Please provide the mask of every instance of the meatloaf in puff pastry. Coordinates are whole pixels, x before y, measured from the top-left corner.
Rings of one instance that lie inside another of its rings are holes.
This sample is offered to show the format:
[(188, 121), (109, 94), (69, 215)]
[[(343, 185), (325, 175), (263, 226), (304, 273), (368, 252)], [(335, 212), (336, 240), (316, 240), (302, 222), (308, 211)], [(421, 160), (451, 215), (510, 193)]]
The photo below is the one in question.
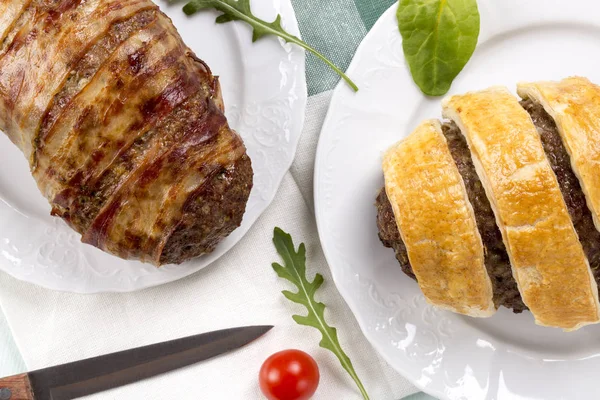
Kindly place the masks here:
[[(464, 184), (451, 155), (438, 120), (430, 120), (422, 123), (408, 138), (389, 149), (384, 157), (383, 168), (387, 179), (385, 190), (389, 197), (400, 232), (409, 257), (413, 262), (413, 271), (427, 299), (440, 307), (464, 314), (475, 316), (489, 316), (495, 312), (491, 282), (484, 265), (484, 250), (472, 207), (469, 202)], [(454, 231), (456, 235), (447, 235), (448, 230)], [(419, 201), (425, 197), (431, 201)], [(411, 179), (401, 179), (409, 175)]]
[[(436, 183), (441, 175), (440, 162), (448, 162), (448, 156), (439, 152), (440, 144), (427, 143), (418, 148), (407, 146), (423, 135), (421, 125), (406, 139), (391, 147), (383, 161), (385, 185), (377, 200), (379, 234), (385, 246), (394, 248), (404, 271), (416, 280), (430, 302), (440, 307), (471, 316), (490, 316), (494, 309), (502, 305), (519, 312), (529, 308), (539, 325), (557, 327), (568, 331), (600, 322), (600, 305), (598, 301), (598, 284), (600, 280), (600, 217), (600, 168), (600, 88), (583, 78), (574, 77), (558, 82), (521, 83), (518, 88), (521, 102), (505, 88), (497, 87), (447, 98), (443, 102), (443, 114), (450, 120), (440, 125), (465, 195), (444, 212), (435, 213), (448, 198), (444, 192), (425, 189), (435, 184), (449, 188), (455, 186), (457, 180), (446, 174), (443, 183)], [(467, 202), (483, 247), (483, 262), (475, 256), (465, 268), (466, 259), (458, 256), (473, 249), (470, 235), (466, 235), (462, 225), (465, 218), (455, 215), (465, 208)], [(494, 305), (487, 314), (472, 311), (481, 306), (479, 299), (463, 296), (457, 299), (452, 290), (439, 291), (437, 297), (428, 296), (427, 290), (436, 285), (451, 288), (466, 282), (478, 288), (464, 288), (465, 293), (486, 292)], [(429, 245), (428, 257), (416, 257), (414, 253), (415, 239), (418, 246)], [(390, 170), (389, 162), (392, 152), (394, 158), (406, 162), (402, 169)], [(413, 162), (434, 154), (429, 163)], [(417, 238), (410, 235), (415, 230), (424, 233)], [(409, 188), (404, 192), (398, 192), (397, 187)], [(444, 254), (443, 262), (438, 261), (438, 254)], [(436, 122), (426, 121), (428, 125), (439, 126)], [(419, 188), (421, 195), (410, 191)], [(432, 226), (432, 215), (438, 222)], [(481, 271), (488, 279), (480, 279)]]
[(125, 259), (135, 259), (155, 264), (179, 263), (213, 250), (220, 241), (240, 225), (252, 184), (252, 168), (242, 140), (226, 123), (218, 80), (183, 42), (169, 18), (150, 0), (0, 0), (0, 128), (25, 155), (41, 192), (50, 201), (53, 215), (59, 216), (84, 237), (83, 241)]

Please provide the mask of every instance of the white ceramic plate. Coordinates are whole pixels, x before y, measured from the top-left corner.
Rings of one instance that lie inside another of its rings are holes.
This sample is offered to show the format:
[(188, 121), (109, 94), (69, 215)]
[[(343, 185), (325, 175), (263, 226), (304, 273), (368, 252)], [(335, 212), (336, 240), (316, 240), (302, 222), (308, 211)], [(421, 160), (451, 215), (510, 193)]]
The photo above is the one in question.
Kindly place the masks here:
[[(405, 63), (395, 17), (396, 5), (385, 13), (361, 45), (348, 72), (361, 89), (356, 95), (343, 84), (336, 89), (321, 136), (317, 155), (315, 177), (315, 202), (320, 237), (338, 288), (352, 309), (364, 333), (376, 349), (388, 362), (417, 386), (430, 394), (443, 399), (594, 399), (600, 397), (600, 386), (596, 381), (600, 367), (600, 326), (590, 326), (573, 333), (536, 326), (529, 312), (516, 315), (503, 308), (491, 319), (474, 319), (439, 310), (427, 305), (415, 282), (402, 273), (391, 249), (384, 248), (377, 238), (375, 196), (384, 183), (380, 165), (382, 152), (393, 143), (406, 136), (422, 119), (441, 117), (441, 99), (424, 97), (413, 83)], [(515, 91), (517, 81), (558, 79), (572, 75), (583, 75), (600, 84), (600, 2), (579, 0), (479, 0), (482, 26), (479, 45), (472, 59), (454, 83), (450, 95), (495, 85), (505, 85)]]
[[(17, 278), (52, 289), (84, 293), (133, 291), (177, 280), (201, 269), (217, 259), (237, 243), (271, 202), (285, 173), (292, 162), (302, 128), (307, 97), (303, 49), (282, 43), (276, 38), (265, 38), (253, 45), (251, 28), (241, 23), (215, 24), (216, 12), (204, 12), (189, 18), (184, 15), (181, 9), (184, 3), (169, 4), (160, 0), (161, 9), (169, 15), (185, 41), (211, 68), (214, 74), (220, 76), (229, 124), (242, 135), (253, 164), (254, 184), (242, 225), (220, 244), (214, 252), (179, 266), (167, 266), (157, 269), (150, 265), (122, 260), (80, 243), (80, 236), (70, 229), (60, 220), (49, 215), (50, 207), (38, 190), (22, 154), (4, 135), (0, 134), (0, 268)], [(253, 10), (257, 16), (270, 20), (274, 19), (278, 12), (282, 15), (284, 28), (299, 36), (298, 26), (290, 0), (264, 0), (253, 2)]]

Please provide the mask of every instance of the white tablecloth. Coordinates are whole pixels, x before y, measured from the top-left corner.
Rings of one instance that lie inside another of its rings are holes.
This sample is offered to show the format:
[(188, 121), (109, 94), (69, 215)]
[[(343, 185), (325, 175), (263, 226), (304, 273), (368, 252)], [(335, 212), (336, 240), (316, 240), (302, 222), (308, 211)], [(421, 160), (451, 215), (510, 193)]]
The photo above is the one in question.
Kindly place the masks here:
[(14, 341), (2, 309), (0, 307), (0, 377), (13, 375), (24, 372), (26, 368), (16, 345)]
[(190, 277), (168, 285), (129, 294), (79, 295), (49, 291), (20, 281), (0, 272), (0, 303), (27, 368), (34, 369), (221, 328), (255, 324), (272, 324), (276, 327), (264, 337), (236, 352), (158, 377), (91, 397), (101, 399), (261, 399), (256, 377), (261, 364), (271, 353), (288, 348), (299, 348), (315, 356), (321, 370), (321, 383), (315, 399), (360, 399), (359, 393), (333, 354), (319, 347), (320, 334), (312, 328), (296, 325), (291, 318), (292, 313), (303, 313), (302, 308), (285, 299), (279, 291), (291, 288), (289, 284), (276, 276), (269, 264), (279, 259), (271, 242), (273, 227), (278, 226), (291, 233), (297, 242), (305, 241), (308, 251), (308, 272), (311, 278), (317, 271), (324, 275), (325, 283), (317, 297), (327, 305), (326, 316), (331, 324), (338, 328), (341, 342), (351, 358), (358, 373), (373, 399), (396, 400), (417, 391), (410, 383), (394, 371), (376, 354), (362, 334), (352, 314), (336, 290), (320, 246), (313, 213), (312, 179), (314, 154), (321, 126), (332, 92), (326, 92), (309, 99), (305, 129), (294, 165), (284, 179), (275, 201), (239, 244), (211, 266)]

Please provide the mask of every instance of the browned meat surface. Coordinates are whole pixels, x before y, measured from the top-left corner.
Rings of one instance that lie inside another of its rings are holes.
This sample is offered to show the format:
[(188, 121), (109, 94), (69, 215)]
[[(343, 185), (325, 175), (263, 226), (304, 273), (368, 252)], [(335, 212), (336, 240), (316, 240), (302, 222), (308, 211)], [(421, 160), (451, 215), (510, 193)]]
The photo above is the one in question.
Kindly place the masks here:
[(156, 264), (179, 263), (210, 251), (241, 223), (252, 184), (252, 167), (241, 138), (230, 129), (225, 118), (219, 84), (206, 64), (196, 57), (183, 42), (169, 19), (149, 0), (114, 0), (92, 1), (70, 0), (6, 0), (0, 2), (0, 127), (25, 154), (41, 191), (51, 203), (54, 215), (60, 216), (74, 229), (83, 235), (83, 241), (123, 258), (140, 260)]
[(176, 263), (186, 260), (188, 254), (193, 253), (212, 251), (222, 238), (228, 235), (232, 229), (240, 224), (246, 204), (252, 181), (252, 171), (249, 157), (244, 156), (233, 165), (222, 170), (213, 177), (211, 182), (203, 187), (196, 195), (191, 197), (185, 207), (183, 216), (166, 243), (165, 248), (161, 256), (163, 262), (172, 262)]
[(384, 188), (382, 188), (376, 200), (377, 214), (377, 224), (379, 232), (379, 237), (384, 246), (394, 249), (398, 262), (399, 262), (404, 273), (416, 280), (416, 276), (415, 276), (409, 261), (405, 245), (401, 238), (394, 216), (392, 207)]

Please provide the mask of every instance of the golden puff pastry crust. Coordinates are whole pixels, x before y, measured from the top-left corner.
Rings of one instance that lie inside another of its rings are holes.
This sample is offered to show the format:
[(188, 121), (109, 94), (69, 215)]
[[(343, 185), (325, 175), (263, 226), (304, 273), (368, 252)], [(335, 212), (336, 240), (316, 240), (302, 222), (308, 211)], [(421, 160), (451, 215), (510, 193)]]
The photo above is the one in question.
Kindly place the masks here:
[(393, 146), (385, 154), (383, 164), (386, 192), (392, 205), (397, 225), (407, 249), (409, 259), (422, 291), (429, 302), (439, 307), (459, 313), (477, 317), (489, 317), (496, 311), (493, 301), (492, 285), (484, 265), (484, 250), (473, 212), (463, 181), (453, 160), (438, 120), (430, 120), (422, 123), (409, 137)]
[(600, 87), (590, 82), (587, 78), (577, 77), (571, 77), (558, 82), (546, 81), (530, 83), (519, 83), (518, 92), (521, 97), (533, 100), (541, 104), (549, 115), (554, 119), (566, 149), (570, 157), (572, 168), (579, 180), (597, 229), (600, 230)]
[(456, 122), (467, 139), (473, 158), (474, 163), (493, 209), (511, 260), (514, 275), (525, 303), (530, 309), (539, 325), (557, 327), (567, 330), (574, 330), (599, 321), (599, 308), (597, 287), (560, 191), (558, 183), (544, 152), (540, 138), (530, 117), (506, 88), (495, 87), (483, 91), (470, 93), (445, 99), (443, 103), (444, 115)]

